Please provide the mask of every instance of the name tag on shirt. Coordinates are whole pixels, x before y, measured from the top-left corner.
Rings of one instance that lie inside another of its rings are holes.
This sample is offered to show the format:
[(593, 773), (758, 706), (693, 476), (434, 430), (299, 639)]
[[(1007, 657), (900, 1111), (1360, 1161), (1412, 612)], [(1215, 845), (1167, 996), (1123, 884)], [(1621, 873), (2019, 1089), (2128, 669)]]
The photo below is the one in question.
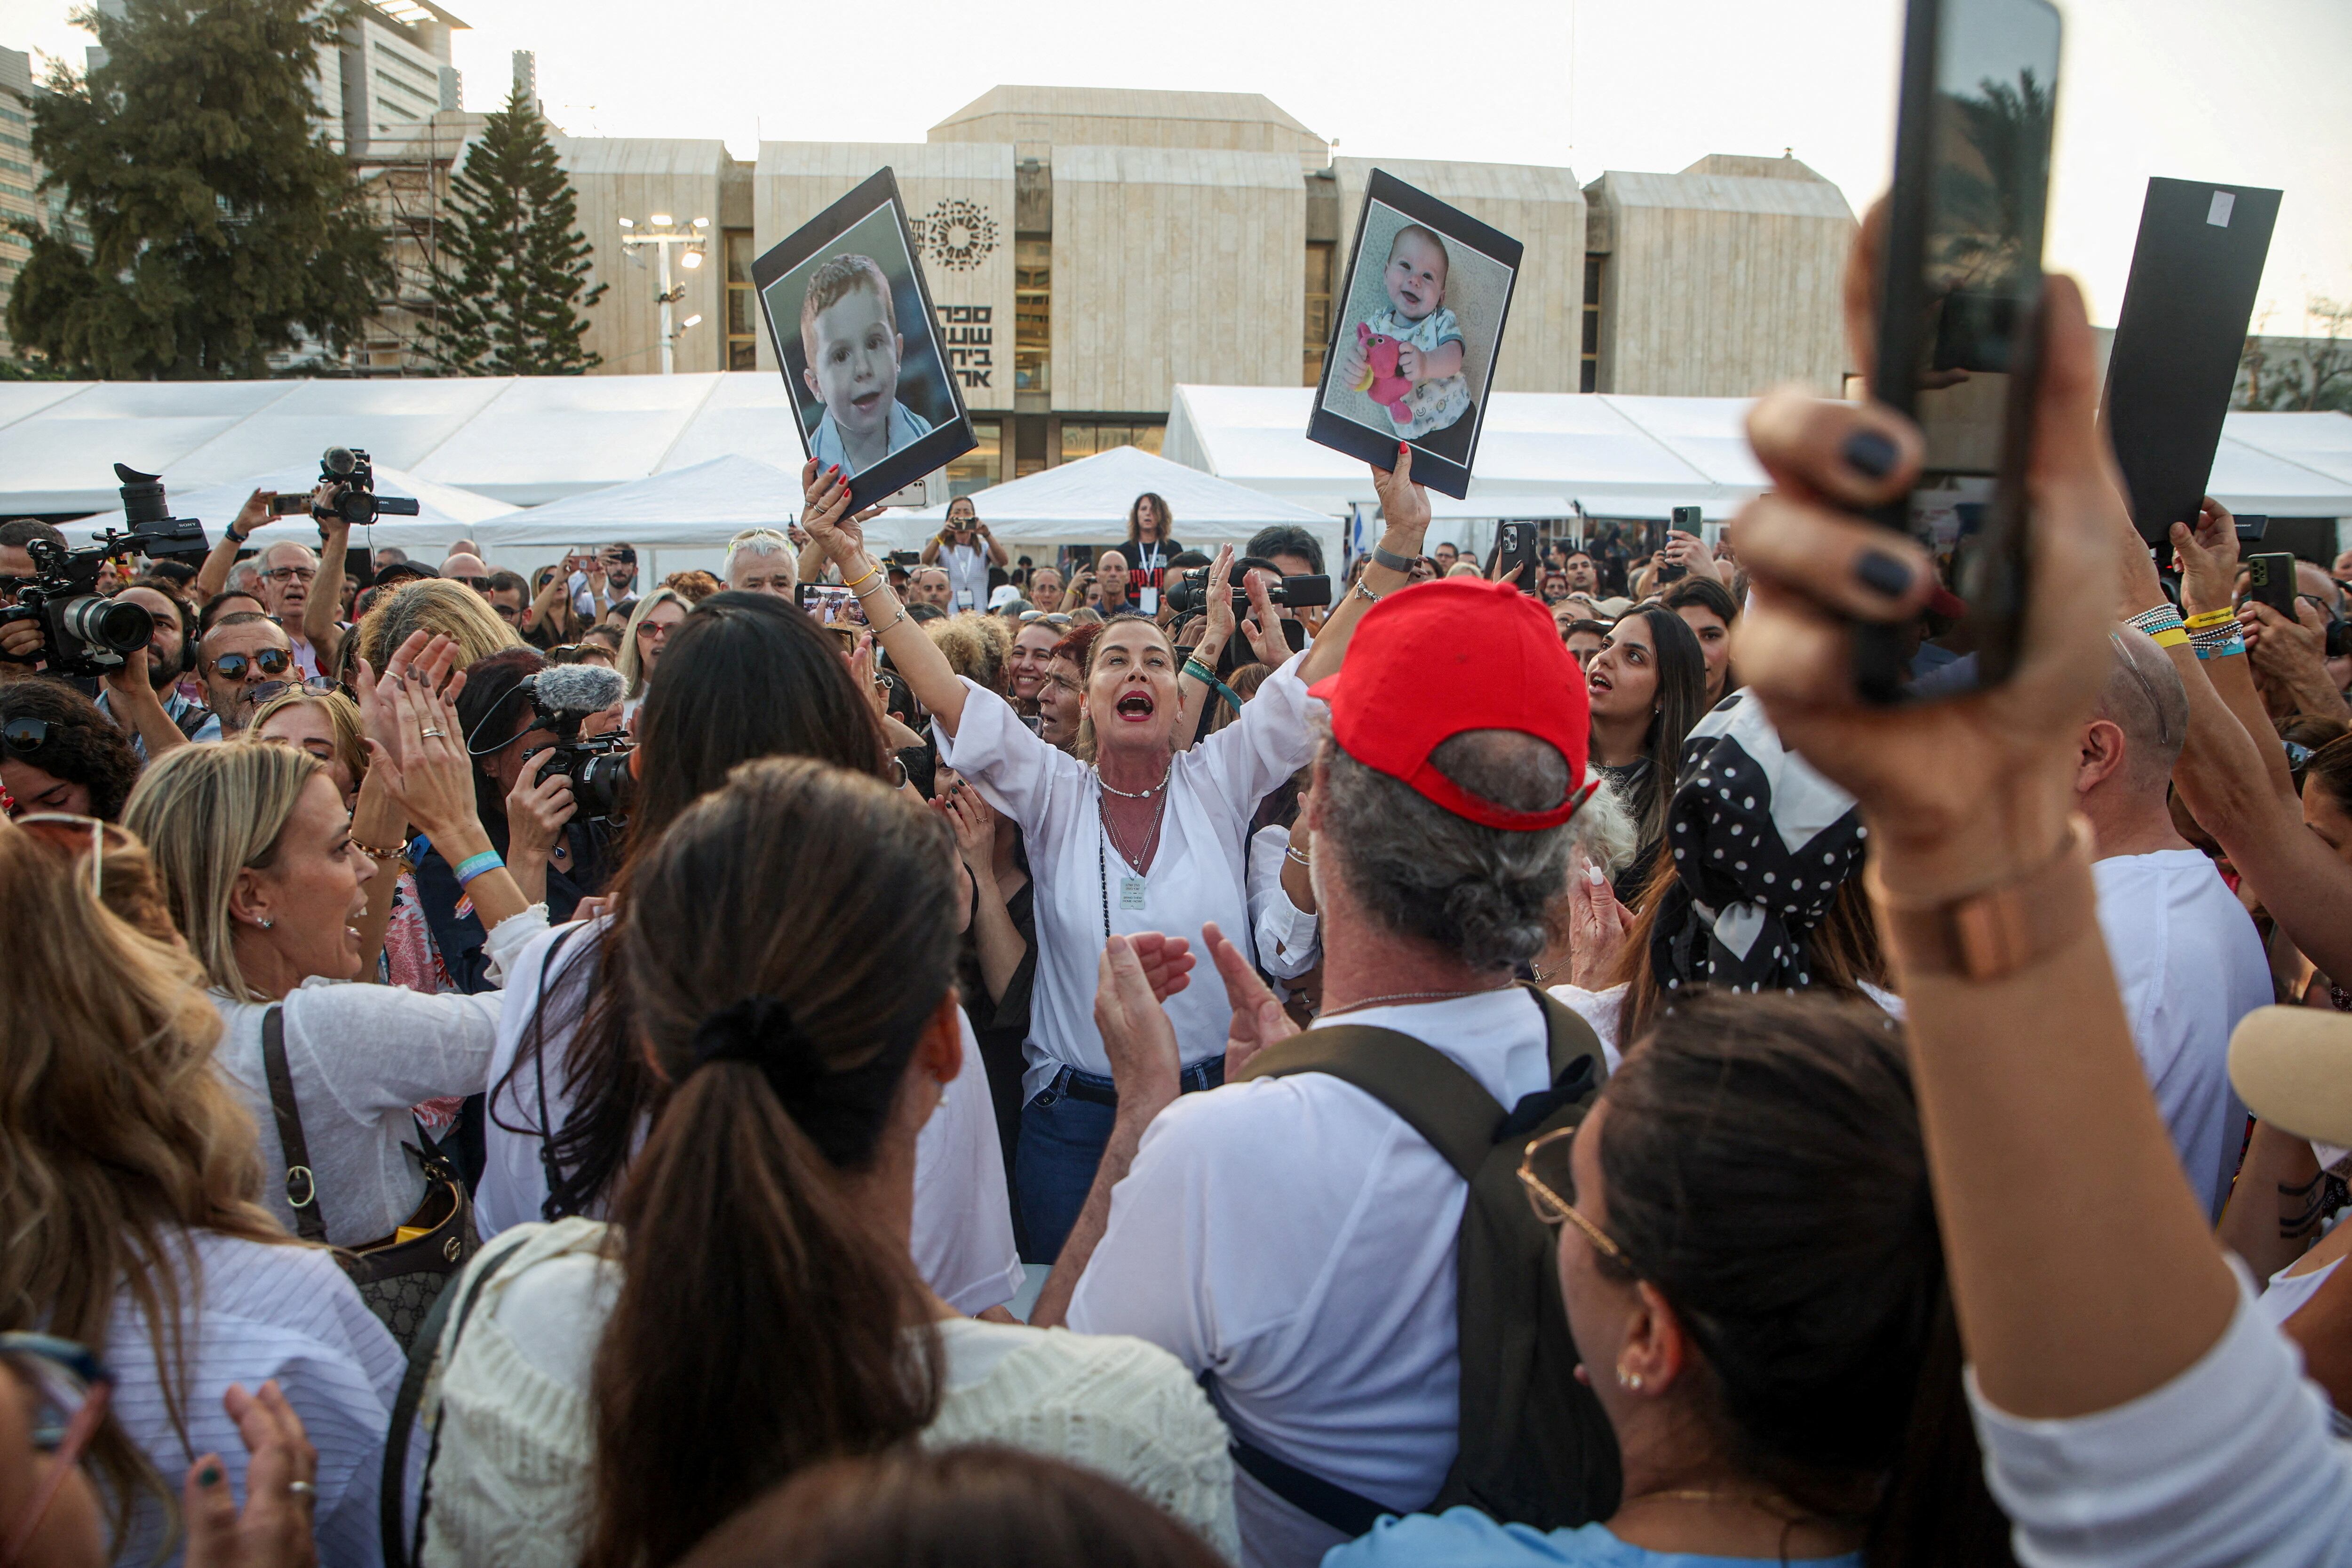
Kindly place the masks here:
[(1123, 910), (1139, 911), (1145, 909), (1146, 881), (1144, 878), (1124, 875), (1120, 880), (1120, 907)]

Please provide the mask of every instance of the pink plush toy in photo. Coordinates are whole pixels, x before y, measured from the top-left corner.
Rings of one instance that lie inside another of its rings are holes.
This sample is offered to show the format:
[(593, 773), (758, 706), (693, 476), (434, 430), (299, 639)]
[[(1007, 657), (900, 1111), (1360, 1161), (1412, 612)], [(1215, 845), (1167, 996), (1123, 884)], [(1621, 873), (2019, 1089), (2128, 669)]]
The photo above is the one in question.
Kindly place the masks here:
[(1359, 321), (1357, 328), (1360, 342), (1367, 354), (1368, 366), (1365, 375), (1355, 384), (1354, 390), (1368, 393), (1374, 402), (1386, 407), (1397, 423), (1411, 423), (1412, 416), (1405, 402), (1412, 384), (1397, 372), (1401, 345), (1396, 339), (1371, 333), (1367, 322)]

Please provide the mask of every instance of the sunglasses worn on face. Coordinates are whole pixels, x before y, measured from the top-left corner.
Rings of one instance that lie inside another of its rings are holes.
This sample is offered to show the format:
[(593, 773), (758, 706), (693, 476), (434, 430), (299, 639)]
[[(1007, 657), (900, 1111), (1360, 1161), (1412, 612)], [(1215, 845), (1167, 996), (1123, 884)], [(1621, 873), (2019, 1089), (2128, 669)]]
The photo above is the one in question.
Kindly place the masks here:
[(479, 593), (488, 593), (491, 580), (488, 576), (453, 576), (445, 579), (460, 583)]
[(113, 1375), (89, 1350), (74, 1342), (37, 1333), (0, 1332), (0, 1356), (35, 1394), (31, 1436), (36, 1452), (50, 1457), (52, 1462), (7, 1539), (0, 1543), (0, 1563), (19, 1561), (68, 1477), (73, 1473), (105, 1415), (114, 1382)]
[(214, 660), (214, 669), (220, 676), (233, 682), (245, 680), (249, 671), (257, 670), (262, 676), (271, 678), (281, 676), (293, 664), (289, 651), (275, 648), (265, 648), (251, 656), (239, 653), (224, 654)]
[(1572, 1223), (1597, 1249), (1621, 1267), (1631, 1269), (1633, 1265), (1622, 1247), (1574, 1207), (1575, 1191), (1570, 1162), (1573, 1139), (1579, 1128), (1573, 1126), (1550, 1132), (1528, 1142), (1517, 1174), (1538, 1217), (1550, 1227)]

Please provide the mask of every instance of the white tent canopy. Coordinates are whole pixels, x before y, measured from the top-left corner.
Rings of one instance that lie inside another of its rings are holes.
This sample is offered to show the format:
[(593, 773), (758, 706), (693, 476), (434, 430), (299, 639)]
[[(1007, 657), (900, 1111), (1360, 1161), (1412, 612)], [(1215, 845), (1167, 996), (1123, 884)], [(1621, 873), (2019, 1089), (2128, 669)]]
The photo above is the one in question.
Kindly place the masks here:
[[(353, 543), (366, 547), (444, 548), (454, 540), (496, 531), (497, 520), (520, 513), (518, 507), (469, 491), (420, 479), (398, 469), (376, 467), (374, 476), (377, 496), (415, 499), (420, 506), (417, 517), (393, 517), (354, 533)], [(184, 491), (166, 490), (173, 516), (201, 520), (214, 542), (256, 489), (308, 494), (319, 479), (317, 465), (313, 463), (288, 467)], [(317, 546), (317, 524), (307, 515), (280, 519), (256, 531), (259, 545), (289, 541)], [(105, 529), (128, 529), (118, 498), (114, 508), (62, 526), (70, 540), (88, 541)]]
[[(1768, 484), (1747, 446), (1743, 422), (1751, 399), (1496, 393), (1490, 400), (1468, 500), (1454, 516), (1505, 517), (1555, 515), (1515, 510), (1517, 496), (1570, 497), (1593, 516), (1665, 519), (1675, 505), (1699, 505), (1709, 521), (1727, 518)], [(1171, 458), (1251, 488), (1321, 505), (1373, 500), (1364, 467), (1306, 438), (1314, 389), (1177, 385), (1163, 449)], [(2233, 510), (2278, 516), (2352, 518), (2352, 416), (2332, 413), (2290, 414), (2230, 414), (2210, 481), (2212, 493)]]
[(751, 457), (729, 455), (513, 513), (481, 540), (486, 546), (591, 545), (625, 542), (645, 548), (723, 547), (735, 533), (756, 526), (781, 529), (798, 517), (801, 502), (800, 476)]
[[(971, 498), (982, 519), (1007, 546), (1116, 542), (1126, 536), (1129, 510), (1139, 493), (1156, 492), (1168, 502), (1175, 538), (1189, 547), (1210, 549), (1223, 542), (1241, 545), (1264, 526), (1285, 524), (1307, 528), (1323, 542), (1328, 558), (1336, 561), (1339, 525), (1333, 516), (1249, 487), (1227, 481), (1133, 447), (1121, 447), (978, 492)], [(929, 537), (945, 519), (944, 505), (890, 515), (889, 532), (898, 539)]]

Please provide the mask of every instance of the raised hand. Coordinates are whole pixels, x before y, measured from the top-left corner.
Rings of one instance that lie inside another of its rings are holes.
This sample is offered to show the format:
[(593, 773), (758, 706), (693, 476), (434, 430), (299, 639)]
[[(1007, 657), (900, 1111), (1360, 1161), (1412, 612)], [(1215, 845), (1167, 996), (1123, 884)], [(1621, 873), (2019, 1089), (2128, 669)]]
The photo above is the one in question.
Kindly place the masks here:
[(1230, 582), (1234, 548), (1228, 543), (1220, 546), (1211, 566), (1207, 585), (1204, 629), (1201, 646), (1223, 649), (1236, 627), (1231, 601)]
[[(1385, 525), (1391, 529), (1409, 530), (1418, 540), (1430, 523), (1431, 514), (1425, 489), (1411, 480), (1413, 453), (1408, 444), (1400, 441), (1398, 461), (1391, 471), (1371, 467), (1370, 472)], [(1412, 551), (1400, 553), (1416, 553), (1419, 548), (1417, 542)]]
[(1099, 960), (1094, 1015), (1123, 1108), (1132, 1100), (1143, 1105), (1165, 1104), (1174, 1099), (1180, 1090), (1181, 1062), (1174, 1030), (1137, 950), (1129, 937), (1114, 933), (1107, 941)]
[(1211, 921), (1203, 926), (1202, 940), (1223, 980), (1232, 1014), (1225, 1058), (1225, 1080), (1230, 1082), (1265, 1048), (1300, 1032), (1259, 976), (1251, 960)]

